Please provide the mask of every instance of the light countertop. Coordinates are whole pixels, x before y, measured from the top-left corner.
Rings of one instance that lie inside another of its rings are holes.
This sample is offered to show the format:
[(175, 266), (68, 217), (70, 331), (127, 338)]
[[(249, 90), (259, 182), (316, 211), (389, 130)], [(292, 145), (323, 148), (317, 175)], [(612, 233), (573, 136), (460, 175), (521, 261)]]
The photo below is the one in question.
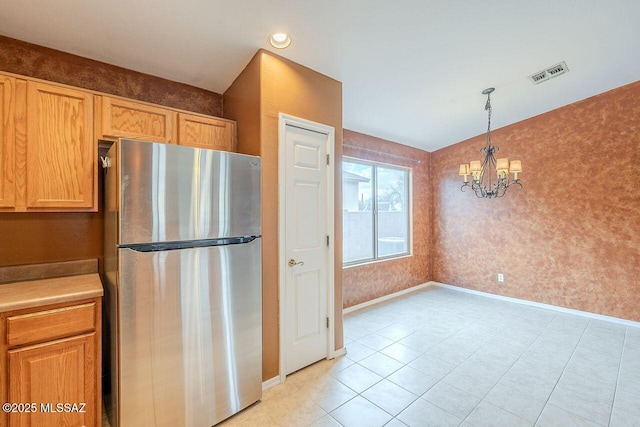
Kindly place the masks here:
[(55, 304), (78, 301), (103, 296), (103, 287), (98, 273), (80, 275), (10, 283), (0, 285), (0, 312), (4, 312)]

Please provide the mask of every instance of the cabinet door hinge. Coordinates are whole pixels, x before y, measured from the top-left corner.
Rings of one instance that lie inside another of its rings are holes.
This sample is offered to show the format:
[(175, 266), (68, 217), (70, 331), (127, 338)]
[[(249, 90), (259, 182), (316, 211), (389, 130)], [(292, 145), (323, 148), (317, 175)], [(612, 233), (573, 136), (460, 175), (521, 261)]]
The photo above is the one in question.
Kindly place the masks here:
[(329, 317), (327, 317), (326, 320), (326, 326), (328, 330), (329, 327)]
[(330, 237), (328, 234), (326, 237), (326, 244), (328, 248), (330, 245)]
[(329, 165), (330, 163), (330, 156), (328, 153), (326, 156), (326, 164)]

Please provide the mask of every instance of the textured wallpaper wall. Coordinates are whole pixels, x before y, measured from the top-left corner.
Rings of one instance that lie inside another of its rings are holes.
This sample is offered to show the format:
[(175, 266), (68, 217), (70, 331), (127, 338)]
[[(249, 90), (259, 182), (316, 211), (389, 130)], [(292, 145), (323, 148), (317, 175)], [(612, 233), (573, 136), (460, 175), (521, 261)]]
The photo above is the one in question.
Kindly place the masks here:
[(223, 102), (222, 95), (203, 89), (86, 58), (60, 51), (10, 38), (0, 35), (0, 70), (50, 81), (125, 97), (180, 109), (222, 117), (223, 112)]
[[(471, 193), (461, 193), (458, 165), (480, 157), (478, 151), (486, 141), (482, 135), (432, 153), (433, 209), (433, 280), (449, 284), (507, 296), (640, 321), (640, 182), (637, 175), (640, 162), (640, 81), (492, 132), (492, 141), (501, 148), (499, 156), (522, 160), (524, 190), (511, 189), (503, 199), (478, 199)], [(497, 273), (504, 273), (504, 284), (497, 281)], [(494, 105), (494, 115), (500, 115), (499, 105)]]
[[(413, 256), (358, 266), (354, 266), (343, 269), (343, 302), (345, 308), (424, 283), (431, 280), (430, 265), (431, 202), (430, 167), (430, 153), (421, 150), (344, 129), (343, 134), (343, 154), (346, 156), (375, 161), (412, 168), (413, 220)], [(420, 163), (353, 148), (348, 145), (377, 150), (381, 152), (398, 155), (422, 161)]]

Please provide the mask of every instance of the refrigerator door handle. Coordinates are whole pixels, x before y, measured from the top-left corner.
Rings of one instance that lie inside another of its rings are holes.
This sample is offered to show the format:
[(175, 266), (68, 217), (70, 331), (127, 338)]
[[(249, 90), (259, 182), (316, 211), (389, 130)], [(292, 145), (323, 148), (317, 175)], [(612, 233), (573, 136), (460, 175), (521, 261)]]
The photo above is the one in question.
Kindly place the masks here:
[(153, 252), (207, 247), (216, 246), (221, 246), (250, 243), (261, 236), (257, 236), (246, 236), (227, 238), (208, 239), (184, 241), (151, 243), (135, 244), (124, 244), (118, 245), (118, 248), (125, 249), (130, 249), (139, 252)]

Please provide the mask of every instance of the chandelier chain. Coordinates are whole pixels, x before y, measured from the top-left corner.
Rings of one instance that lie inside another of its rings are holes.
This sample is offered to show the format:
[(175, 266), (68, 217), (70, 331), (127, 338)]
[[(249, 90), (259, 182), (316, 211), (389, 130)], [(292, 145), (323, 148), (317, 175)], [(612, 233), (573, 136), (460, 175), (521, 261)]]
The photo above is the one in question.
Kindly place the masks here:
[(488, 93), (487, 96), (487, 101), (485, 107), (485, 109), (488, 113), (488, 118), (487, 137), (487, 146), (491, 145), (490, 135), (491, 125), (492, 107), (490, 101), (490, 93)]

